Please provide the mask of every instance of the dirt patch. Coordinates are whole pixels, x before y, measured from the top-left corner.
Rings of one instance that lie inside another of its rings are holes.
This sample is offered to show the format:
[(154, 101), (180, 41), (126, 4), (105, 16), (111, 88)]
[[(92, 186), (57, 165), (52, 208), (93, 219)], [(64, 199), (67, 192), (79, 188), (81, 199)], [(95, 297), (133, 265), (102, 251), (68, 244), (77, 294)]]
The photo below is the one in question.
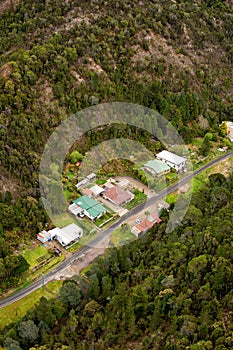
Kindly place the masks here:
[(158, 59), (165, 58), (166, 62), (176, 66), (182, 69), (189, 68), (192, 74), (194, 74), (193, 69), (193, 62), (189, 57), (182, 54), (176, 51), (172, 46), (167, 43), (166, 39), (157, 34), (151, 32), (146, 36), (143, 37), (143, 33), (139, 33), (139, 36), (142, 40), (141, 36), (147, 42), (149, 50), (147, 51), (144, 50), (138, 45), (134, 47), (135, 54), (132, 59), (133, 64), (137, 64), (141, 61), (143, 61), (148, 57), (151, 61), (151, 57), (158, 60)]
[(70, 73), (75, 77), (78, 84), (82, 84), (80, 83), (84, 82), (84, 79), (74, 70), (71, 70)]
[(5, 63), (4, 65), (0, 67), (0, 76), (3, 77), (8, 77), (12, 71), (13, 70), (11, 65), (9, 63)]
[(3, 0), (2, 2), (1, 0), (0, 10), (0, 14), (2, 14), (6, 11), (8, 10), (12, 10), (19, 4), (19, 0)]
[(59, 273), (56, 277), (56, 279), (60, 279), (61, 280), (69, 278), (76, 274), (80, 274), (82, 270), (90, 265), (98, 256), (103, 255), (106, 249), (108, 248), (109, 244), (109, 238), (106, 238), (100, 242), (100, 245), (95, 248), (94, 247), (92, 248), (86, 253), (81, 256), (71, 265)]
[(231, 174), (233, 170), (233, 166), (232, 157), (220, 163), (211, 169), (210, 174), (209, 172), (208, 176), (212, 174), (219, 173), (220, 173), (227, 177), (227, 176)]
[(20, 190), (20, 188), (19, 186), (14, 179), (13, 179), (8, 175), (6, 175), (0, 174), (0, 192), (5, 195), (6, 191), (10, 191), (13, 197), (16, 197), (18, 194)]

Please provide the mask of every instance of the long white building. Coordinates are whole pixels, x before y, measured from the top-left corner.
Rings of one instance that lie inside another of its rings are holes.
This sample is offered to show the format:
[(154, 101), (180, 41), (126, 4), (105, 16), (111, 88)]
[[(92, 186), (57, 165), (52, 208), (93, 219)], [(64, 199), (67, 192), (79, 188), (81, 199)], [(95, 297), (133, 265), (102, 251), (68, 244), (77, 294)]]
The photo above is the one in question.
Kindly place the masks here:
[(177, 171), (182, 171), (185, 169), (186, 161), (188, 161), (184, 158), (166, 150), (163, 150), (163, 151), (157, 154), (156, 157), (157, 159), (162, 161), (164, 162)]

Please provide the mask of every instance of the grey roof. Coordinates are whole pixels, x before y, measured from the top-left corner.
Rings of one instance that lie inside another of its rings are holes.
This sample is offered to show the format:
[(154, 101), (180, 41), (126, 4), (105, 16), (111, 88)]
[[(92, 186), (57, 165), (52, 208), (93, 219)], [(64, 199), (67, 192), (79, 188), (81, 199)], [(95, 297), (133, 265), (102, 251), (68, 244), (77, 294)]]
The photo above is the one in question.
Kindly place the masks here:
[(186, 160), (186, 159), (175, 154), (166, 150), (163, 150), (163, 151), (157, 154), (156, 157), (163, 160), (171, 163), (177, 165), (179, 165), (185, 162)]
[(94, 173), (92, 173), (86, 176), (86, 178), (90, 180), (96, 177), (96, 174)]
[(90, 190), (95, 194), (93, 195), (98, 195), (106, 190), (103, 189), (103, 188), (97, 185), (95, 185), (90, 188)]

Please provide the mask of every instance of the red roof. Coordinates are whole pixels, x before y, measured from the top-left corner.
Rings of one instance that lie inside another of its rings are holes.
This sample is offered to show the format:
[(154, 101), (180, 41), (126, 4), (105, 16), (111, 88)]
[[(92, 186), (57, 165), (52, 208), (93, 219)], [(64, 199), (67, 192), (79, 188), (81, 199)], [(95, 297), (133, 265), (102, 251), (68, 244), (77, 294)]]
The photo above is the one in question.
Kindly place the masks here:
[(117, 205), (121, 205), (128, 201), (132, 199), (132, 194), (124, 190), (117, 186), (113, 186), (112, 188), (107, 189), (104, 193), (104, 197), (105, 197), (110, 200), (117, 204)]
[(144, 220), (140, 223), (137, 225), (136, 224), (136, 228), (143, 232), (149, 229), (153, 226), (153, 223), (152, 223), (146, 219)]
[(85, 188), (82, 190), (82, 194), (85, 195), (89, 196), (93, 193), (92, 192), (89, 188)]
[[(136, 224), (136, 228), (142, 232), (144, 232), (148, 230), (152, 227), (153, 227), (153, 226), (155, 222), (150, 222), (150, 221), (146, 219), (145, 218), (142, 222), (137, 225)], [(162, 220), (158, 218), (156, 221), (156, 223), (160, 223)]]

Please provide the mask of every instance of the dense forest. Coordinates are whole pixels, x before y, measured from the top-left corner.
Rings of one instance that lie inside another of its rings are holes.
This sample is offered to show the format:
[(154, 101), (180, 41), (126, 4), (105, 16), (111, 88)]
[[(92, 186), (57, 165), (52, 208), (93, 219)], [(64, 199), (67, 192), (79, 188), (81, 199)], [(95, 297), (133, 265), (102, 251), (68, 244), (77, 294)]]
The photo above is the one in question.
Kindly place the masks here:
[(232, 213), (233, 174), (227, 179), (221, 174), (209, 175), (209, 181), (194, 195), (189, 209), (180, 227), (171, 233), (165, 233), (167, 217), (166, 210), (162, 215), (163, 223), (151, 229), (150, 233), (128, 245), (119, 248), (109, 249), (105, 255), (98, 258), (88, 271), (85, 278), (77, 276), (64, 282), (57, 299), (50, 300), (42, 297), (34, 309), (29, 311), (22, 320), (5, 328), (0, 340), (6, 349), (24, 350), (29, 349), (85, 350), (90, 349), (100, 350), (109, 349), (143, 349), (180, 350), (184, 349), (197, 350), (224, 350), (233, 348), (233, 315), (232, 310), (233, 294), (233, 260), (232, 237), (233, 226)]
[[(44, 210), (40, 196), (38, 176), (41, 155), (47, 140), (55, 128), (71, 114), (99, 103), (119, 101), (136, 103), (158, 111), (176, 127), (187, 144), (197, 137), (205, 138), (208, 133), (220, 134), (219, 123), (224, 120), (233, 120), (233, 69), (233, 8), (231, 0), (143, 0), (139, 1), (127, 0), (2, 0), (0, 6), (0, 267), (0, 292), (20, 284), (29, 263), (18, 252), (20, 244), (27, 242), (50, 220)], [(123, 248), (110, 250), (92, 266), (86, 279), (75, 278), (64, 283), (57, 300), (48, 301), (44, 299), (18, 323), (10, 326), (0, 335), (0, 340), (7, 350), (27, 349), (35, 347), (42, 349), (160, 349), (221, 350), (233, 348), (232, 299), (232, 175), (227, 180), (219, 174), (209, 178), (209, 183), (193, 196), (193, 202), (181, 226), (168, 236), (165, 232), (166, 212), (160, 226), (155, 228), (145, 237)], [(109, 136), (113, 129), (106, 128), (103, 133), (91, 133), (82, 140), (82, 154)], [(131, 130), (131, 139), (137, 139), (154, 152), (162, 145), (151, 142), (150, 135)], [(117, 137), (125, 136), (120, 129), (116, 133)]]
[[(41, 154), (47, 139), (60, 121), (77, 111), (97, 103), (113, 101), (123, 101), (137, 103), (156, 110), (171, 121), (187, 143), (197, 136), (203, 137), (208, 131), (217, 132), (219, 122), (226, 119), (232, 120), (232, 96), (233, 22), (231, 2), (218, 0), (172, 1), (104, 1), (63, 1), (59, 0), (41, 1), (11, 1), (5, 0), (1, 2), (0, 21), (0, 162), (1, 166), (0, 183), (0, 192), (5, 196), (6, 191), (11, 192), (14, 201), (17, 196), (17, 203), (10, 204), (9, 208), (1, 204), (0, 216), (6, 240), (10, 240), (13, 231), (19, 232), (23, 226), (24, 230), (21, 234), (22, 241), (42, 227), (47, 220), (41, 209), (38, 175)], [(5, 221), (4, 211), (10, 219)]]

